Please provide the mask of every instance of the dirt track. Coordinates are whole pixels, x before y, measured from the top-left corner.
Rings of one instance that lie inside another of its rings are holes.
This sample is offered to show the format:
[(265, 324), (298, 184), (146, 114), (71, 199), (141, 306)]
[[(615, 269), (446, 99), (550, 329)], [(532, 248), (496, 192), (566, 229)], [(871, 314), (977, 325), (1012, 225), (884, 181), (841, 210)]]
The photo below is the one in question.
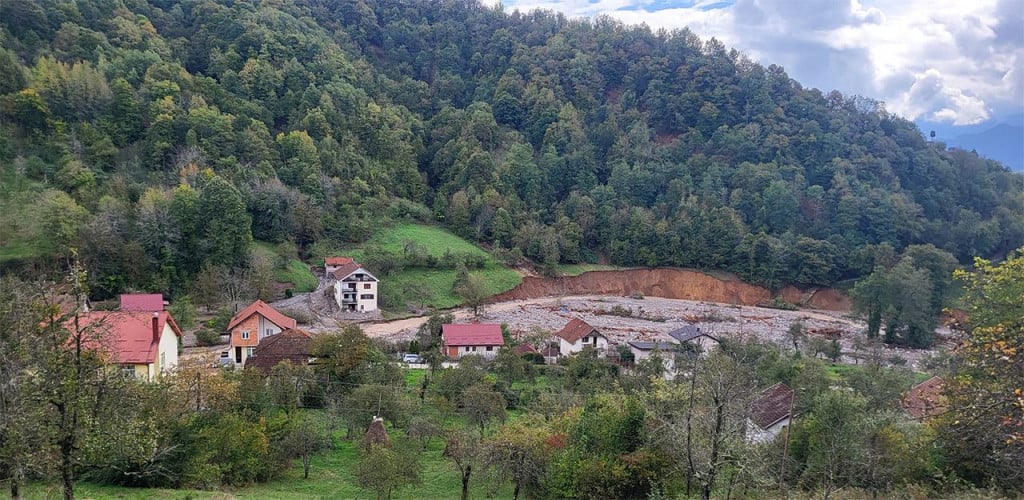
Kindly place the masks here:
[[(519, 286), (509, 291), (491, 298), (490, 302), (496, 304), (509, 301), (573, 295), (599, 295), (628, 296), (636, 294), (664, 298), (714, 302), (726, 304), (754, 306), (768, 303), (772, 296), (768, 289), (733, 279), (724, 280), (696, 271), (680, 269), (637, 269), (620, 271), (596, 271), (569, 277), (547, 278), (527, 276)], [(779, 292), (785, 300), (809, 308), (836, 311), (850, 311), (850, 300), (840, 292), (830, 289), (814, 289), (802, 291), (794, 287), (787, 287)]]

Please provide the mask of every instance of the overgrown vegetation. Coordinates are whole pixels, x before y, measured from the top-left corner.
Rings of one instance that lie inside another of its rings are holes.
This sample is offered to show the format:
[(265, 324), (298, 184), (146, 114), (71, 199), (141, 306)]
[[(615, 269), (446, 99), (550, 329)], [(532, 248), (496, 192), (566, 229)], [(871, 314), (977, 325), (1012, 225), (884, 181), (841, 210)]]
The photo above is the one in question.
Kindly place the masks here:
[[(513, 14), (472, 1), (437, 4), (294, 0), (260, 4), (199, 0), (172, 3), (13, 0), (0, 3), (0, 262), (8, 270), (58, 269), (74, 249), (87, 269), (93, 299), (106, 299), (126, 290), (158, 291), (208, 306), (209, 284), (246, 278), (259, 297), (278, 292), (263, 285), (275, 279), (292, 282), (293, 292), (312, 286), (292, 258), (308, 261), (316, 248), (356, 248), (390, 221), (442, 224), (462, 238), (487, 245), (507, 263), (530, 259), (545, 273), (602, 257), (617, 266), (673, 266), (726, 270), (774, 290), (785, 284), (826, 285), (870, 275), (879, 267), (913, 278), (911, 271), (876, 258), (885, 244), (901, 255), (911, 245), (931, 244), (967, 265), (971, 256), (1001, 256), (1024, 243), (1023, 178), (973, 154), (926, 141), (912, 123), (891, 114), (871, 99), (803, 88), (777, 66), (762, 67), (714, 40), (703, 41), (687, 30), (658, 32), (605, 19), (571, 22), (554, 13)], [(263, 263), (249, 255), (253, 241), (295, 247), (287, 263)], [(916, 320), (901, 316), (894, 324), (893, 343), (921, 344)], [(379, 244), (385, 249), (410, 238), (400, 237)], [(417, 299), (384, 296), (397, 304)]]

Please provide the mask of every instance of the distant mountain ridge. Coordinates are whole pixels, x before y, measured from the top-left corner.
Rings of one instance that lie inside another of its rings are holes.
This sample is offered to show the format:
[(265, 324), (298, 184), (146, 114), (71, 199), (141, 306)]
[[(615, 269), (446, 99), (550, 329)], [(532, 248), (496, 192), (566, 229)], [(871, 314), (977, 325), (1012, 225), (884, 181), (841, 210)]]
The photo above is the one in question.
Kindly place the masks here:
[(957, 147), (966, 150), (973, 150), (982, 156), (999, 161), (1014, 171), (1024, 171), (1024, 127), (1005, 123), (1001, 123), (980, 133), (964, 134), (949, 140), (947, 145)]

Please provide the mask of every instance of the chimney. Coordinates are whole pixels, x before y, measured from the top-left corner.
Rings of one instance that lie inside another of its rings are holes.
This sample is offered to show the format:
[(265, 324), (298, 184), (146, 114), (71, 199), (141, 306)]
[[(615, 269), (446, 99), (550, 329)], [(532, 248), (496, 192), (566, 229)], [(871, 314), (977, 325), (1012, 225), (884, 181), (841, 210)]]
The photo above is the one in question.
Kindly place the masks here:
[(152, 334), (153, 342), (159, 342), (160, 335), (159, 326), (158, 328), (159, 320), (159, 313), (154, 312), (152, 316)]

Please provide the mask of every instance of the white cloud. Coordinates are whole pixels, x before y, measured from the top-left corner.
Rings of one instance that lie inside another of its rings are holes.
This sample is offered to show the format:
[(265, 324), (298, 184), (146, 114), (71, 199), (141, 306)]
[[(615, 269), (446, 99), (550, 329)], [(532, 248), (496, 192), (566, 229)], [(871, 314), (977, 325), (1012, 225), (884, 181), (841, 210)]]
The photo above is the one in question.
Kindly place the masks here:
[(815, 0), (800, 2), (789, 0), (739, 0), (721, 9), (714, 0), (699, 0), (692, 6), (657, 9), (649, 0), (556, 1), (512, 0), (506, 3), (506, 10), (541, 7), (574, 16), (608, 15), (628, 23), (644, 23), (655, 29), (688, 27), (703, 38), (715, 37), (766, 65), (779, 64), (802, 84), (828, 91), (835, 88), (850, 94), (859, 94), (885, 101), (887, 109), (910, 119), (924, 118), (958, 124), (978, 123), (998, 111), (1021, 112), (1024, 102), (1024, 0)]

